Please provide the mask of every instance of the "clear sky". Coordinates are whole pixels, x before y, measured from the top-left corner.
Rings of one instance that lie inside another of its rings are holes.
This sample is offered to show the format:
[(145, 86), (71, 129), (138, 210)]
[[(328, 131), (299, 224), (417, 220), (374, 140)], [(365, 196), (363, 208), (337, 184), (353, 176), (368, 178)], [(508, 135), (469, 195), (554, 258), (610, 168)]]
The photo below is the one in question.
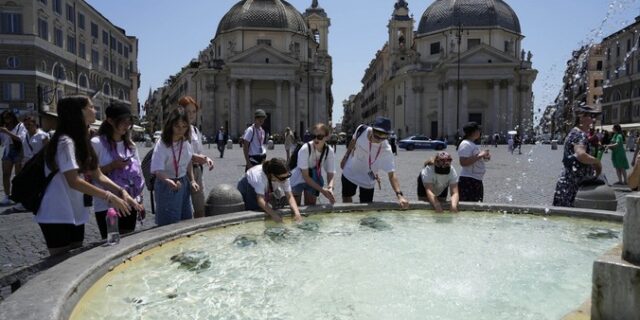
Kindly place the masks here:
[[(142, 104), (146, 99), (150, 88), (156, 89), (171, 75), (177, 72), (207, 46), (215, 34), (219, 20), (238, 0), (86, 0), (115, 24), (125, 29), (128, 34), (139, 38), (140, 48), (138, 57), (142, 80), (139, 94)], [(640, 3), (636, 0), (507, 0), (519, 16), (525, 39), (522, 48), (532, 51), (534, 66), (539, 72), (534, 88), (536, 111), (543, 108), (555, 98), (561, 86), (566, 63), (572, 51), (584, 44), (601, 38), (630, 24), (640, 13)], [(360, 90), (362, 85), (360, 81), (367, 66), (388, 38), (387, 25), (396, 0), (319, 0), (320, 6), (324, 8), (331, 19), (329, 50), (334, 62), (334, 122), (342, 119), (342, 101)], [(417, 25), (423, 12), (434, 0), (407, 0)], [(312, 0), (289, 0), (299, 11), (303, 11), (310, 6)]]

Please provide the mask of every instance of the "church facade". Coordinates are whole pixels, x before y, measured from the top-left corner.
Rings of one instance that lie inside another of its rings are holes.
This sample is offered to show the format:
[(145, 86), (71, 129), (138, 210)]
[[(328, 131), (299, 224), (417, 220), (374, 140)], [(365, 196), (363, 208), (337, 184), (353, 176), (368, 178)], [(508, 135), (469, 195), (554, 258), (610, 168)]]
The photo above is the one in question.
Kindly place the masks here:
[(263, 109), (269, 114), (264, 129), (272, 134), (281, 133), (288, 127), (300, 134), (317, 122), (330, 122), (333, 102), (331, 87), (332, 83), (332, 59), (328, 52), (330, 19), (315, 0), (303, 14), (285, 0), (242, 0), (232, 7), (221, 20), (214, 38), (206, 48), (200, 52), (198, 59), (193, 61), (177, 75), (171, 78), (167, 85), (171, 88), (164, 99), (158, 99), (165, 115), (173, 107), (181, 95), (192, 95), (202, 107), (201, 120), (202, 132), (211, 135), (221, 126), (225, 127), (233, 138), (238, 138), (252, 121), (255, 109)]
[(370, 123), (378, 114), (391, 118), (399, 136), (422, 134), (435, 138), (453, 139), (467, 122), (474, 121), (482, 124), (484, 134), (503, 133), (514, 130), (529, 132), (533, 129), (533, 102), (532, 85), (538, 73), (532, 67), (532, 54), (524, 51), (520, 45), (524, 37), (516, 13), (502, 0), (469, 0), (464, 2), (451, 0), (436, 0), (422, 15), (417, 30), (407, 2), (403, 0), (398, 0), (388, 25), (388, 41), (371, 63), (362, 80), (363, 88), (355, 97), (350, 106), (352, 113), (351, 121)]

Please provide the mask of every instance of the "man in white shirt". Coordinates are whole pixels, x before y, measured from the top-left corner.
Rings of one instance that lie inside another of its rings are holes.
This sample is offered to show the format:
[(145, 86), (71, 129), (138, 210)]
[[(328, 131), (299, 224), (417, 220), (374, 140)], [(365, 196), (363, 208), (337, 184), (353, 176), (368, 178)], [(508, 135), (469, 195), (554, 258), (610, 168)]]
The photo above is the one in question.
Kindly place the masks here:
[(243, 150), (246, 163), (246, 170), (247, 170), (256, 165), (262, 164), (266, 159), (266, 149), (264, 144), (266, 133), (262, 127), (267, 117), (266, 111), (259, 109), (254, 112), (254, 124), (248, 128), (246, 130), (243, 136)]
[(391, 186), (397, 197), (399, 205), (404, 209), (409, 208), (409, 203), (401, 190), (399, 182), (395, 173), (395, 158), (388, 142), (388, 138), (391, 131), (391, 123), (390, 119), (379, 116), (371, 127), (361, 126), (357, 129), (349, 146), (347, 152), (342, 160), (341, 165), (343, 169), (342, 178), (342, 195), (344, 203), (350, 203), (358, 188), (360, 189), (360, 203), (372, 203), (376, 184), (380, 187), (380, 179), (377, 172), (382, 171), (388, 174), (389, 179)]

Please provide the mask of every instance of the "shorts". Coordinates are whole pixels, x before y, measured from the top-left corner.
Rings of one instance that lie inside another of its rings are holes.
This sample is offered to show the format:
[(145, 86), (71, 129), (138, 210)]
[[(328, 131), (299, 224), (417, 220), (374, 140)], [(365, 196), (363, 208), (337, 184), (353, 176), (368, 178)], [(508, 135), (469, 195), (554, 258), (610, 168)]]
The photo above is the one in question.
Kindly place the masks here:
[(85, 227), (83, 224), (78, 226), (71, 224), (39, 224), (46, 242), (48, 248), (53, 249), (67, 247), (75, 243), (82, 243), (84, 239)]
[(458, 183), (460, 195), (460, 201), (467, 202), (483, 202), (484, 189), (483, 186), (483, 181), (468, 177), (460, 177)]
[[(125, 233), (134, 231), (137, 221), (138, 213), (134, 211), (128, 216), (122, 217), (118, 217), (118, 223), (119, 231), (121, 234)], [(95, 212), (97, 225), (101, 236), (103, 240), (107, 239), (107, 232), (106, 217), (107, 211)]]
[(369, 203), (373, 202), (373, 198), (375, 189), (371, 187), (371, 189), (360, 187), (348, 180), (343, 174), (341, 178), (342, 186), (342, 197), (353, 197), (356, 193), (357, 189), (360, 188), (359, 198), (361, 203)]
[[(316, 190), (309, 185), (305, 182), (304, 182), (292, 187), (293, 194), (297, 196), (303, 194), (301, 193), (306, 192), (307, 194), (311, 194), (312, 196), (317, 197), (320, 195), (320, 192)], [(316, 174), (316, 169), (309, 169), (309, 173), (311, 178), (318, 184), (322, 187), (324, 186), (324, 179)]]
[(2, 158), (2, 161), (7, 161), (11, 162), (15, 164), (21, 164), (22, 162), (23, 155), (21, 150), (13, 144), (9, 145), (9, 150), (5, 152)]
[[(426, 189), (424, 186), (423, 180), (422, 179), (422, 175), (419, 175), (417, 179), (417, 194), (419, 199), (428, 199)], [(449, 191), (449, 187), (446, 187), (441, 194), (437, 196), (438, 200), (442, 202), (445, 202), (447, 198)]]

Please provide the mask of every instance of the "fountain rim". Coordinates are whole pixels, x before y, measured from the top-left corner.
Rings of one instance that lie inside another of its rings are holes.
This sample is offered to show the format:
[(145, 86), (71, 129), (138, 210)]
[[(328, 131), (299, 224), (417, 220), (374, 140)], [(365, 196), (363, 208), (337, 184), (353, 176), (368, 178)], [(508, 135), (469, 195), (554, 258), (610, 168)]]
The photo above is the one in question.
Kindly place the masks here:
[[(56, 319), (65, 320), (69, 318), (78, 303), (89, 289), (100, 279), (118, 265), (127, 263), (133, 257), (164, 244), (210, 230), (238, 224), (265, 220), (265, 214), (261, 212), (245, 211), (234, 213), (186, 221), (176, 224), (152, 229), (122, 238), (120, 245), (109, 247), (100, 246), (70, 258), (59, 264), (38, 274), (0, 304), (0, 319)], [(510, 214), (525, 214), (542, 216), (563, 217), (623, 223), (624, 214), (620, 212), (573, 208), (477, 203), (460, 203), (460, 211), (489, 212), (504, 212)], [(400, 211), (396, 202), (378, 202), (369, 204), (337, 204), (332, 207), (327, 206), (303, 207), (300, 211), (305, 215), (329, 213), (345, 213), (389, 210)], [(412, 202), (410, 210), (433, 210), (429, 204), (421, 202)], [(284, 215), (290, 215), (289, 211)]]

